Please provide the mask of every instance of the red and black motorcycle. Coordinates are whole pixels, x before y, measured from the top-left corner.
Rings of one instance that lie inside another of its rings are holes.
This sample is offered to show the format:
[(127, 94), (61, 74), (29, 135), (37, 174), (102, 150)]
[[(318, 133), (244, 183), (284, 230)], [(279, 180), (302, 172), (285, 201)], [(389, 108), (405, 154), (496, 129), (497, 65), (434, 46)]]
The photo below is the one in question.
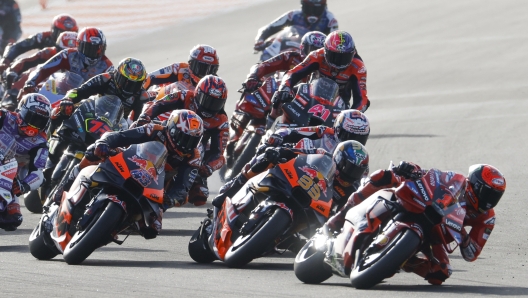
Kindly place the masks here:
[(146, 239), (151, 239), (157, 237), (157, 229), (150, 224), (155, 223), (153, 219), (160, 214), (160, 206), (163, 202), (164, 180), (165, 174), (164, 167), (166, 160), (167, 152), (164, 144), (154, 141), (131, 146), (124, 151), (112, 156), (97, 166), (93, 165), (83, 168), (68, 192), (64, 192), (60, 205), (55, 203), (45, 209), (40, 221), (31, 234), (29, 240), (29, 248), (32, 255), (36, 258), (42, 260), (50, 259), (61, 253), (68, 264), (80, 264), (96, 249), (112, 242), (119, 244), (125, 242), (117, 240), (117, 235), (121, 233), (127, 234), (138, 233)]
[[(225, 181), (231, 180), (234, 176), (240, 172), (245, 164), (250, 161), (257, 151), (257, 147), (266, 131), (266, 118), (271, 110), (271, 99), (278, 86), (274, 75), (266, 78), (261, 87), (252, 93), (243, 92), (241, 88), (239, 91), (243, 93), (237, 104), (233, 118), (231, 119), (229, 141), (225, 152), (226, 164), (219, 172), (221, 178)], [(243, 132), (237, 140), (236, 131), (241, 127), (245, 127)]]
[(188, 248), (192, 259), (200, 263), (208, 263), (218, 260), (224, 261), (229, 267), (241, 267), (255, 259), (288, 248), (299, 232), (308, 238), (326, 221), (329, 216), (333, 201), (333, 189), (332, 184), (335, 171), (335, 165), (329, 153), (300, 155), (287, 162), (276, 165), (275, 167), (252, 178), (246, 184), (233, 198), (227, 197), (221, 209), (216, 208), (212, 219), (206, 218), (190, 240)]
[[(448, 253), (452, 253), (462, 241), (462, 233), (465, 210), (458, 201), (463, 198), (466, 185), (466, 178), (460, 174), (432, 169), (419, 179), (405, 181), (398, 188), (378, 191), (347, 213), (345, 224), (341, 232), (334, 238), (324, 226), (299, 252), (295, 259), (294, 270), (298, 279), (306, 283), (320, 283), (335, 274), (344, 277), (349, 276), (352, 284), (355, 288), (369, 288), (392, 276), (412, 257), (421, 252), (430, 260), (434, 260), (431, 250), (431, 244), (442, 244)], [(337, 251), (335, 247), (345, 247), (344, 251)]]

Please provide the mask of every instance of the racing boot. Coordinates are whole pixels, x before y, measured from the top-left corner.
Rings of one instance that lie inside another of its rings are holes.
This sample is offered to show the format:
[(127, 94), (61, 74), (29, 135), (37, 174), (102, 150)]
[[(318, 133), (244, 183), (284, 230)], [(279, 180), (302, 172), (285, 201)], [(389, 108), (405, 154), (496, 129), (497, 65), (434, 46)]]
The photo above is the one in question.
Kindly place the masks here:
[(0, 228), (4, 229), (6, 231), (15, 231), (19, 225), (23, 222), (23, 217), (20, 210), (20, 206), (18, 202), (11, 202), (13, 203), (9, 204), (3, 214), (0, 214)]

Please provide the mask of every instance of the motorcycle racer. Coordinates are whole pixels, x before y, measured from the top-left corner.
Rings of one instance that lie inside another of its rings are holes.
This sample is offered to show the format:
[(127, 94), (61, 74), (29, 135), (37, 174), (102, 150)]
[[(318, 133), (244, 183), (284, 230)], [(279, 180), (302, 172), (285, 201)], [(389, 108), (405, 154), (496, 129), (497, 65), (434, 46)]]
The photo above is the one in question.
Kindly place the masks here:
[(85, 81), (99, 74), (112, 71), (114, 67), (111, 61), (105, 56), (106, 44), (106, 39), (102, 31), (96, 28), (90, 27), (85, 27), (78, 33), (76, 49), (67, 49), (58, 53), (45, 63), (38, 67), (36, 71), (32, 72), (28, 78), (23, 89), (23, 93), (35, 91), (37, 85), (52, 74), (60, 70), (67, 70), (81, 76)]
[[(465, 260), (471, 262), (477, 259), (494, 227), (495, 221), (495, 213), (493, 208), (497, 205), (506, 188), (506, 181), (502, 173), (496, 168), (490, 165), (482, 164), (477, 164), (469, 167), (469, 173), (466, 178), (466, 187), (462, 206), (466, 212), (463, 226), (471, 228), (469, 233), (463, 228), (461, 232), (463, 239), (460, 249), (462, 255)], [(400, 165), (389, 170), (378, 170), (371, 175), (366, 183), (350, 196), (346, 204), (333, 217), (328, 220), (326, 225), (333, 231), (339, 231), (344, 223), (346, 213), (378, 190), (398, 186), (408, 179), (417, 180), (427, 171), (422, 170), (418, 165), (402, 161)], [(440, 285), (451, 275), (452, 270), (447, 253), (441, 244), (434, 244), (431, 248), (434, 259), (415, 256), (408, 260), (402, 270), (408, 272), (413, 272), (425, 278), (430, 284)], [(335, 247), (327, 256), (327, 262), (331, 265), (339, 261), (338, 255), (345, 247)], [(456, 175), (452, 172), (445, 172), (449, 175)]]
[[(181, 109), (172, 112), (168, 120), (160, 125), (151, 123), (124, 131), (106, 133), (98, 140), (88, 147), (85, 157), (88, 162), (97, 163), (107, 158), (112, 149), (153, 141), (158, 141), (164, 144), (168, 152), (167, 161), (165, 167), (165, 176), (164, 209), (185, 204), (188, 200), (188, 196), (195, 179), (198, 175), (203, 156), (203, 147), (200, 143), (204, 129), (203, 120), (194, 112), (189, 110)], [(162, 213), (150, 217), (150, 224), (159, 232), (162, 226)], [(68, 189), (72, 184), (81, 168), (77, 165), (63, 189)], [(62, 197), (62, 190), (59, 190), (57, 197)], [(86, 164), (81, 161), (81, 167)]]
[(301, 0), (301, 9), (289, 11), (284, 14), (270, 24), (259, 29), (255, 41), (254, 49), (257, 51), (263, 50), (265, 46), (265, 40), (272, 35), (278, 32), (287, 26), (292, 26), (294, 25), (306, 28), (310, 31), (320, 31), (327, 34), (338, 29), (338, 23), (334, 16), (327, 8), (327, 0)]
[[(20, 55), (34, 49), (41, 49), (54, 46), (60, 33), (67, 31), (72, 31), (77, 32), (78, 28), (75, 19), (67, 14), (60, 14), (55, 16), (52, 22), (51, 30), (38, 33), (16, 43), (9, 46), (5, 49), (3, 57), (0, 61), (0, 72), (2, 72)], [(18, 19), (20, 23), (20, 12), (18, 12)], [(18, 36), (15, 40), (20, 36), (21, 32), (19, 30)]]
[(153, 85), (163, 84), (176, 82), (178, 81), (187, 83), (190, 86), (196, 87), (196, 85), (201, 79), (207, 75), (216, 75), (219, 67), (219, 59), (215, 48), (211, 47), (211, 46), (199, 44), (192, 48), (188, 59), (188, 63), (175, 63), (155, 71), (148, 74), (143, 86), (145, 90), (149, 89)]
[(150, 119), (168, 111), (180, 109), (188, 109), (194, 111), (203, 119), (204, 125), (204, 135), (202, 143), (206, 149), (204, 158), (199, 170), (199, 174), (196, 178), (190, 192), (189, 198), (189, 202), (197, 206), (203, 205), (207, 200), (209, 193), (207, 185), (207, 179), (215, 171), (219, 170), (225, 163), (225, 159), (223, 155), (226, 145), (228, 137), (228, 119), (224, 110), (224, 106), (227, 98), (227, 88), (224, 81), (220, 77), (212, 75), (205, 75), (198, 83), (194, 91), (190, 90), (176, 90), (176, 92), (169, 94), (163, 99), (157, 101), (144, 111), (137, 123), (140, 124), (150, 121)]
[[(349, 108), (360, 110), (364, 113), (371, 104), (367, 96), (366, 81), (367, 74), (365, 66), (360, 57), (356, 55), (356, 47), (351, 35), (343, 31), (336, 31), (329, 34), (325, 39), (324, 48), (311, 52), (305, 60), (284, 75), (282, 82), (272, 100), (274, 104), (272, 109), (276, 110), (281, 103), (293, 98), (293, 87), (301, 80), (313, 72), (318, 71), (320, 76), (326, 77), (336, 82), (339, 86), (339, 94)], [(281, 114), (272, 110), (272, 115)]]
[[(0, 129), (1, 161), (7, 161), (14, 157), (18, 163), (18, 173), (13, 182), (12, 192), (14, 199), (7, 207), (5, 212), (0, 215), (0, 228), (10, 231), (16, 230), (23, 220), (20, 210), (19, 197), (31, 190), (37, 189), (43, 181), (43, 175), (42, 173), (48, 153), (47, 138), (45, 131), (49, 123), (51, 111), (51, 106), (47, 98), (39, 94), (32, 93), (24, 96), (20, 102), (16, 112), (10, 112), (6, 110), (0, 110)], [(23, 168), (27, 168), (27, 173), (24, 178), (19, 176), (25, 172)]]

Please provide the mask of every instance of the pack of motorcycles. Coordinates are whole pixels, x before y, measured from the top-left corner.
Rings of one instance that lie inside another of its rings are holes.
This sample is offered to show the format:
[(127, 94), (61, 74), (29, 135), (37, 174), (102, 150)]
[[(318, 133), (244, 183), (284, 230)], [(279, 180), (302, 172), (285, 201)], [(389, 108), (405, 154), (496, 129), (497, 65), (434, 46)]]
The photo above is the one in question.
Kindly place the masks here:
[[(295, 274), (303, 283), (320, 283), (334, 275), (349, 277), (355, 288), (369, 288), (398, 272), (408, 259), (417, 254), (421, 247), (433, 241), (443, 241), (447, 250), (451, 252), (455, 249), (444, 239), (455, 239), (456, 244), (461, 242), (460, 231), (464, 215), (458, 201), (440, 205), (435, 198), (442, 198), (446, 191), (457, 192), (444, 186), (438, 172), (430, 171), (419, 180), (406, 182), (400, 190), (412, 195), (394, 197), (394, 189), (377, 193), (347, 214), (347, 218), (361, 218), (360, 222), (347, 221), (341, 232), (330, 232), (324, 224), (335, 210), (332, 197), (332, 182), (336, 167), (330, 154), (307, 154), (278, 165), (250, 179), (236, 195), (227, 198), (221, 207), (209, 211), (189, 241), (188, 250), (192, 259), (200, 263), (209, 263), (217, 260), (225, 262), (229, 267), (242, 267), (256, 258), (292, 251), (297, 253), (294, 263)], [(32, 255), (39, 260), (51, 259), (61, 253), (68, 264), (80, 264), (96, 249), (112, 242), (122, 244), (124, 240), (118, 240), (118, 235), (138, 234), (149, 240), (157, 236), (150, 217), (159, 213), (163, 200), (164, 165), (167, 152), (162, 143), (152, 142), (130, 146), (97, 165), (91, 165), (83, 168), (67, 192), (57, 195), (57, 190), (62, 188), (76, 165), (80, 163), (87, 147), (98, 139), (105, 132), (126, 129), (129, 123), (116, 117), (121, 104), (117, 97), (105, 96), (85, 99), (71, 117), (52, 133), (49, 143), (51, 147), (59, 141), (69, 144), (53, 173), (49, 189), (30, 192), (25, 198), (26, 207), (32, 212), (43, 214), (29, 237), (29, 246)], [(318, 78), (298, 86), (298, 92), (292, 101), (283, 105), (283, 116), (266, 132), (266, 116), (271, 110), (271, 99), (278, 86), (277, 75), (265, 79), (261, 87), (253, 93), (243, 93), (241, 98), (248, 107), (250, 120), (242, 135), (226, 153), (227, 165), (219, 172), (224, 180), (229, 180), (255, 155), (257, 146), (274, 130), (281, 127), (299, 127), (322, 124), (331, 126), (334, 119), (344, 108), (344, 104), (337, 94), (337, 85), (329, 79)], [(82, 79), (74, 74), (68, 72), (54, 74), (39, 90), (54, 104), (68, 91), (82, 84)], [(334, 242), (342, 238), (349, 242), (344, 255), (353, 256), (332, 263), (329, 256)], [(0, 185), (1, 207), (9, 202), (10, 185)], [(15, 165), (11, 162), (0, 166), (0, 174), (11, 179)], [(427, 184), (433, 197), (415, 190)], [(275, 47), (287, 50), (285, 41), (277, 38)], [(392, 211), (390, 217), (378, 217), (388, 209)], [(103, 101), (115, 101), (113, 106), (98, 104)]]

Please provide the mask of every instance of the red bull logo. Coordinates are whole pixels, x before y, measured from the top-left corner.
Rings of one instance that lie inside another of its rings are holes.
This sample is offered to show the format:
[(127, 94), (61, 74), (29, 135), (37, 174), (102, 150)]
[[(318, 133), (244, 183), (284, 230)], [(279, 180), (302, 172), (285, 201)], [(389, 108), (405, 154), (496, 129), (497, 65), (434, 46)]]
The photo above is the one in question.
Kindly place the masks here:
[(324, 194), (326, 197), (327, 193), (327, 187), (326, 182), (323, 175), (318, 171), (307, 166), (302, 166), (304, 167), (299, 167), (299, 169), (308, 175), (313, 180), (317, 179), (317, 184)]
[(141, 159), (135, 155), (127, 159), (133, 162), (142, 169), (151, 177), (153, 178), (157, 185), (157, 172), (152, 162), (144, 159)]

